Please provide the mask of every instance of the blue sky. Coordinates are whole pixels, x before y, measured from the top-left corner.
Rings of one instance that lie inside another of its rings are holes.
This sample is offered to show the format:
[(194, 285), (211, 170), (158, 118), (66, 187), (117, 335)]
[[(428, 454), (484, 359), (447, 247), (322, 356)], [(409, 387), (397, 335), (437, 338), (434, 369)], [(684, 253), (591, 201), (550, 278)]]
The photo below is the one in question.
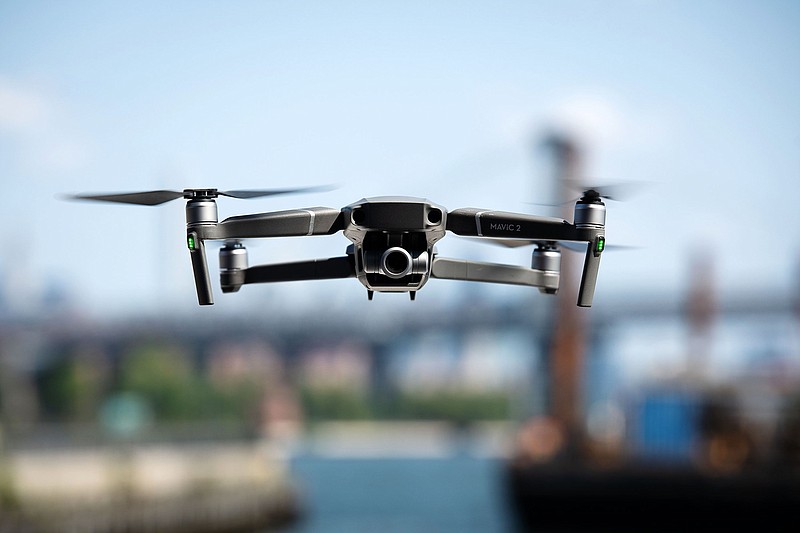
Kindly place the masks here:
[[(5, 2), (0, 5), (0, 173), (6, 186), (1, 276), (7, 300), (23, 308), (56, 283), (75, 296), (80, 306), (99, 314), (195, 306), (189, 263), (183, 244), (183, 206), (178, 202), (159, 208), (75, 204), (56, 199), (62, 193), (208, 186), (237, 189), (337, 183), (334, 192), (247, 202), (220, 201), (221, 215), (319, 205), (339, 207), (366, 196), (400, 194), (426, 197), (451, 209), (468, 206), (540, 212), (525, 202), (548, 201), (551, 189), (546, 159), (534, 144), (552, 127), (572, 133), (586, 146), (585, 174), (603, 181), (645, 180), (653, 185), (630, 202), (609, 204), (608, 241), (645, 246), (642, 250), (604, 257), (597, 300), (652, 290), (670, 294), (685, 291), (692, 250), (710, 249), (722, 292), (760, 288), (789, 290), (800, 263), (800, 226), (793, 200), (800, 196), (800, 5), (796, 2), (664, 1), (546, 2)], [(235, 312), (268, 299), (311, 306), (321, 295), (342, 305), (367, 305), (359, 283), (349, 280), (246, 288), (239, 295), (218, 297), (219, 307)], [(262, 241), (251, 249), (251, 263), (341, 254), (347, 242), (341, 237)], [(440, 246), (440, 254), (526, 264), (527, 252), (499, 250), (448, 237)], [(433, 281), (420, 296), (443, 302), (463, 291), (462, 283)], [(481, 287), (482, 294), (497, 298), (518, 297), (520, 289)], [(210, 257), (214, 283), (216, 258)]]

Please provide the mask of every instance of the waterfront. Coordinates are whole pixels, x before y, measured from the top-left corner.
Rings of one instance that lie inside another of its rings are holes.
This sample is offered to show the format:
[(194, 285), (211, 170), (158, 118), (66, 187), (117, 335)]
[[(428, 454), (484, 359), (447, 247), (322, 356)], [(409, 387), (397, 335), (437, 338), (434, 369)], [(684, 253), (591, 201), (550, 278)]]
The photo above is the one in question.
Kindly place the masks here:
[(503, 496), (501, 480), (501, 460), (458, 453), (448, 455), (423, 457), (376, 457), (362, 458), (324, 457), (313, 455), (301, 455), (292, 460), (292, 468), (306, 503), (304, 518), (281, 533), (386, 532), (458, 532), (505, 533), (513, 529)]

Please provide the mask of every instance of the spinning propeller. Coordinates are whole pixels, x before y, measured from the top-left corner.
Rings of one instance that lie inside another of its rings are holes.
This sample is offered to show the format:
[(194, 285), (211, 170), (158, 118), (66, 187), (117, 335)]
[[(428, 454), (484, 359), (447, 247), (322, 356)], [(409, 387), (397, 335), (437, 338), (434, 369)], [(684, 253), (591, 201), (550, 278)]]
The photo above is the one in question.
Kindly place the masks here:
[(100, 201), (149, 206), (159, 205), (176, 199), (183, 198), (187, 200), (202, 199), (214, 199), (220, 196), (242, 199), (250, 199), (270, 196), (294, 194), (329, 191), (332, 187), (324, 186), (277, 189), (240, 190), (222, 191), (213, 188), (203, 189), (184, 189), (183, 191), (159, 190), (125, 193), (103, 194), (82, 194), (69, 196), (68, 199)]
[(600, 201), (605, 200), (624, 202), (639, 194), (642, 190), (648, 188), (651, 184), (647, 182), (631, 181), (600, 185), (581, 185), (581, 181), (568, 177), (565, 181), (566, 188), (579, 194), (559, 203), (529, 203), (529, 205), (533, 205), (545, 207), (563, 207), (567, 205), (583, 199), (588, 199)]

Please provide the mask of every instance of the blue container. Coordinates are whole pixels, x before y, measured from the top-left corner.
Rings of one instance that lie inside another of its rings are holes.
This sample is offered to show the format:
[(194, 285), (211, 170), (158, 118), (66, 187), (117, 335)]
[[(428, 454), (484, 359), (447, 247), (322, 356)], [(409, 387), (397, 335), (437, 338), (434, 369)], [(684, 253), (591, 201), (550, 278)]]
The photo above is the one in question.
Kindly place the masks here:
[(646, 393), (643, 399), (636, 409), (635, 423), (632, 434), (635, 454), (646, 459), (682, 462), (692, 460), (699, 444), (699, 403), (696, 393), (678, 391), (653, 391)]

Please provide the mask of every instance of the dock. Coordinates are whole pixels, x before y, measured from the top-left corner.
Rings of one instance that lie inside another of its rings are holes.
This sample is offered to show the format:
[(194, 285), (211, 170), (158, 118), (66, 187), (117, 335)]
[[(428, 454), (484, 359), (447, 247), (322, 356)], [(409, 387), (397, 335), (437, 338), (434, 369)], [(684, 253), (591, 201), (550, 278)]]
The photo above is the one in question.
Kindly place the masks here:
[(0, 532), (135, 532), (229, 532), (267, 530), (283, 525), (297, 518), (301, 507), (296, 490), (288, 473), (287, 460), (266, 441), (178, 444), (143, 444), (124, 446), (103, 446), (72, 449), (15, 450), (6, 453), (2, 461), (2, 507), (0, 511)]

